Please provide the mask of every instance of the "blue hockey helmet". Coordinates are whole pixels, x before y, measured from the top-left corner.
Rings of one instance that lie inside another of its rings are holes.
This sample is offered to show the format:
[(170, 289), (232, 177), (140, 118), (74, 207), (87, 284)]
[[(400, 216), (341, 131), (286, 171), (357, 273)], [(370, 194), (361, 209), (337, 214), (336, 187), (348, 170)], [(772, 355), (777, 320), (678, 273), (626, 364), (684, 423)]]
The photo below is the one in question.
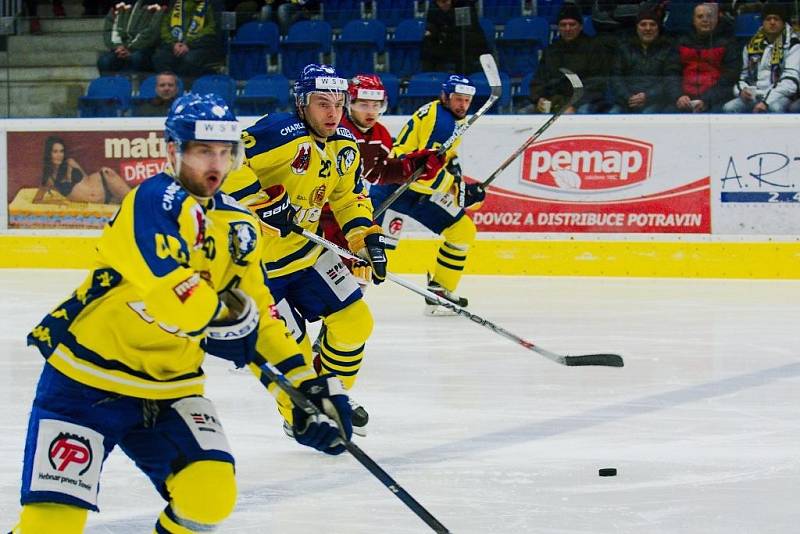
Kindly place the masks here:
[(460, 75), (454, 74), (449, 76), (447, 80), (442, 85), (442, 90), (447, 98), (454, 93), (472, 96), (476, 95), (476, 87), (469, 79)]
[(310, 94), (315, 93), (340, 93), (344, 95), (345, 99), (345, 105), (347, 104), (348, 88), (348, 84), (347, 80), (339, 75), (334, 67), (323, 64), (309, 64), (304, 67), (302, 72), (294, 84), (295, 101), (298, 106), (304, 106), (308, 104)]
[(223, 98), (215, 94), (202, 95), (190, 93), (177, 98), (173, 103), (165, 121), (165, 142), (176, 142), (180, 150), (184, 143), (191, 141), (227, 142), (234, 145), (234, 157), (233, 168), (237, 168), (241, 163), (243, 152), (241, 145), (241, 128), (235, 116)]

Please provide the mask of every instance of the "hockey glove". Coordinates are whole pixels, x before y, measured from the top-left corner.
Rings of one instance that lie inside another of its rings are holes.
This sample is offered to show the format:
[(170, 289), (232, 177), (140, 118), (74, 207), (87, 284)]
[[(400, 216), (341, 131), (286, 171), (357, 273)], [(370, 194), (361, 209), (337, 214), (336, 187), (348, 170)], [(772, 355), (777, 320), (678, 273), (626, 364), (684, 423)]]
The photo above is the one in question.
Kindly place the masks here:
[(366, 229), (353, 232), (348, 238), (350, 248), (355, 254), (369, 263), (372, 271), (372, 280), (376, 285), (381, 283), (386, 279), (387, 265), (387, 258), (385, 252), (385, 238), (379, 226), (375, 225)]
[(294, 223), (293, 218), (296, 213), (296, 209), (291, 203), (288, 195), (283, 185), (275, 185), (265, 189), (261, 192), (257, 201), (249, 205), (250, 209), (254, 211), (262, 225), (262, 228), (270, 235), (285, 237), (290, 234)]
[(463, 208), (473, 207), (473, 209), (477, 209), (481, 203), (485, 200), (485, 192), (480, 183), (469, 183), (461, 182), (458, 184), (459, 194), (459, 205)]
[(352, 437), (352, 410), (341, 382), (335, 375), (325, 374), (301, 383), (298, 388), (322, 413), (310, 415), (298, 407), (293, 408), (293, 423), (292, 428), (294, 437), (298, 443), (314, 448), (327, 454), (337, 455), (345, 451), (342, 435), (348, 440)]
[(433, 179), (437, 176), (445, 162), (445, 156), (437, 156), (437, 151), (426, 149), (411, 152), (407, 154), (402, 158), (403, 170), (403, 175), (407, 180), (419, 167), (424, 169), (418, 179), (423, 180), (429, 180)]
[(209, 354), (234, 362), (237, 367), (242, 367), (251, 362), (257, 354), (255, 347), (258, 333), (259, 319), (259, 312), (252, 298), (239, 289), (231, 289), (223, 292), (219, 295), (220, 301), (220, 311), (215, 319), (209, 325), (206, 330), (206, 337), (201, 343), (201, 347)]

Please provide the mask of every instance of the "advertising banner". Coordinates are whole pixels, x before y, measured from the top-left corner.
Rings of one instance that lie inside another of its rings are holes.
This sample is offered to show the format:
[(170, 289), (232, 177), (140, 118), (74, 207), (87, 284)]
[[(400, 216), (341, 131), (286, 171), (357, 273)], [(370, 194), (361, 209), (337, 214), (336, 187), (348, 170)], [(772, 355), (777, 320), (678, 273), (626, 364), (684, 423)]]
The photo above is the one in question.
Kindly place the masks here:
[(798, 124), (797, 116), (770, 116), (769, 127), (759, 117), (737, 116), (717, 116), (711, 123), (711, 133), (713, 220), (714, 233), (724, 234), (773, 235), (800, 234), (800, 146), (794, 133)]
[[(480, 230), (498, 232), (599, 233), (694, 233), (707, 234), (711, 232), (709, 163), (707, 155), (708, 127), (686, 127), (686, 117), (658, 117), (658, 128), (640, 118), (624, 120), (618, 118), (569, 116), (561, 118), (500, 175), (493, 184), (481, 209), (471, 214)], [(495, 123), (480, 126), (480, 134), (469, 132), (465, 137), (460, 152), (464, 173), (474, 179), (482, 180), (493, 172), (505, 158), (517, 149), (545, 119), (537, 116), (519, 116), (508, 126)]]
[(115, 212), (125, 193), (149, 176), (163, 170), (166, 154), (161, 132), (141, 130), (137, 131), (91, 131), (68, 130), (64, 131), (7, 131), (8, 222), (9, 228), (100, 228)]

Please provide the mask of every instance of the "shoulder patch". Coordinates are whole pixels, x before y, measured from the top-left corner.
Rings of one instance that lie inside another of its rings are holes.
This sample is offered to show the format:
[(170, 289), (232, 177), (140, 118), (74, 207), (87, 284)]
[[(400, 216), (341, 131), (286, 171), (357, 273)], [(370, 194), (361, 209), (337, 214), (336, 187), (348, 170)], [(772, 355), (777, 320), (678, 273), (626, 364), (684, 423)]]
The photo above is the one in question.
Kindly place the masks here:
[(340, 176), (342, 176), (348, 173), (352, 167), (356, 159), (357, 154), (356, 149), (351, 146), (345, 146), (337, 153), (336, 162), (337, 170)]
[(348, 128), (343, 126), (339, 126), (338, 128), (337, 126), (337, 133), (338, 135), (351, 140), (356, 141), (356, 139), (352, 132)]
[(235, 264), (244, 266), (249, 263), (248, 257), (255, 248), (257, 241), (257, 235), (256, 230), (251, 223), (241, 221), (231, 223), (229, 234), (229, 241), (228, 246), (230, 255), (232, 260)]

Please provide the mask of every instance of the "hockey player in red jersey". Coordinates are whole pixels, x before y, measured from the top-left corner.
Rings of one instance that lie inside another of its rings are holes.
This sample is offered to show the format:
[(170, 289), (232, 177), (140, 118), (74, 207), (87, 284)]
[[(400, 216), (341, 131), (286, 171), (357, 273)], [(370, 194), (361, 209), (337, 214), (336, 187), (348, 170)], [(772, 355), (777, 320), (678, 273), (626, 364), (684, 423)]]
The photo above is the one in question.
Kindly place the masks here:
[[(343, 118), (341, 124), (349, 129), (355, 137), (360, 151), (362, 166), (361, 176), (370, 184), (397, 184), (405, 182), (417, 168), (424, 167), (422, 179), (436, 176), (444, 163), (444, 158), (436, 155), (436, 151), (425, 149), (410, 153), (401, 158), (389, 158), (393, 145), (392, 136), (384, 125), (378, 121), (387, 108), (388, 98), (384, 85), (377, 74), (358, 74), (349, 81), (349, 99), (348, 112)], [(326, 238), (346, 248), (347, 242), (330, 210), (326, 204), (320, 222)], [(366, 281), (370, 280), (369, 267), (350, 267), (357, 277)]]

